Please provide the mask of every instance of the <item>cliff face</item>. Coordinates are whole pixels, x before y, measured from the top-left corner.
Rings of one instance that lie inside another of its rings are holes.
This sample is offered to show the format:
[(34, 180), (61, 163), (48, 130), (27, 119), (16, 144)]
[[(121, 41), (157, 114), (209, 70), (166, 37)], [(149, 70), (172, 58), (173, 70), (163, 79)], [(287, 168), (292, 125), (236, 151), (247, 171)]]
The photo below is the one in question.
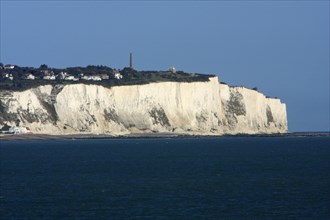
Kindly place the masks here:
[(271, 98), (267, 98), (260, 92), (242, 87), (231, 87), (222, 84), (220, 85), (222, 106), (224, 114), (222, 118), (224, 123), (225, 133), (278, 133), (287, 132), (287, 124), (286, 105), (278, 99)]
[(230, 87), (219, 83), (216, 76), (208, 82), (194, 82), (188, 83), (170, 82), (154, 83), (143, 85), (122, 86), (107, 88), (96, 85), (75, 84), (63, 86), (54, 86), (48, 85), (20, 92), (0, 91), (1, 100), (0, 127), (6, 124), (14, 126), (14, 124), (29, 127), (33, 133), (64, 134), (90, 133), (95, 134), (111, 134), (116, 135), (120, 134), (154, 132), (171, 132), (189, 134), (217, 134), (254, 133), (279, 133), (287, 132), (286, 106), (277, 99), (267, 98), (259, 92), (240, 87)]

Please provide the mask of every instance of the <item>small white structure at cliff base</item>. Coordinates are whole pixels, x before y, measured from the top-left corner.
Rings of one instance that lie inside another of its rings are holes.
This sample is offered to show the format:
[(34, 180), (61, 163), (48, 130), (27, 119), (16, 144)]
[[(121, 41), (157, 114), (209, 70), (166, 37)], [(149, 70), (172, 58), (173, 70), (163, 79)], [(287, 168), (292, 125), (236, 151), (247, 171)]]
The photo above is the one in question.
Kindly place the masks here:
[(9, 128), (9, 133), (16, 134), (20, 134), (31, 133), (30, 129), (26, 127), (13, 127)]

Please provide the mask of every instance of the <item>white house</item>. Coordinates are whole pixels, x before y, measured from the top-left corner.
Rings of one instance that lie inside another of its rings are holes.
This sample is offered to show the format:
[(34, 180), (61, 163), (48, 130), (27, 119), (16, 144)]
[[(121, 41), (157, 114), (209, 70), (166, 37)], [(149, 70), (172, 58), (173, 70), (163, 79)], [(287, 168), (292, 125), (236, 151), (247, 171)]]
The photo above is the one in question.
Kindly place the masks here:
[(100, 74), (98, 75), (102, 80), (106, 80), (109, 79), (109, 75), (105, 74)]
[(10, 64), (6, 64), (8, 65), (5, 65), (5, 69), (14, 69), (15, 67), (15, 65)]
[(25, 79), (31, 80), (35, 80), (35, 76), (32, 74), (30, 73), (26, 75)]
[(94, 81), (101, 81), (102, 79), (100, 76), (94, 75), (90, 78)]
[(122, 79), (124, 77), (118, 72), (117, 71), (114, 75), (115, 78), (118, 79)]
[(94, 75), (90, 76), (82, 76), (81, 79), (85, 80), (100, 81), (102, 80), (102, 76), (98, 75)]
[(75, 76), (67, 75), (65, 78), (65, 80), (70, 81), (77, 81), (80, 79), (73, 77)]
[(46, 75), (48, 76), (44, 76), (43, 79), (46, 80), (54, 80), (57, 78), (53, 75)]
[(55, 75), (54, 72), (55, 71), (49, 70), (41, 70), (41, 72), (42, 72), (44, 76), (50, 76)]
[(172, 73), (176, 73), (176, 68), (172, 66), (173, 67), (171, 67), (167, 70)]
[(89, 76), (82, 76), (81, 79), (86, 80), (91, 80), (91, 77)]
[(67, 75), (67, 73), (65, 72), (61, 72), (57, 75), (59, 79), (65, 79)]
[(9, 76), (9, 74), (7, 73), (1, 73), (2, 78), (8, 78)]
[(13, 80), (13, 75), (8, 73), (3, 73), (2, 72), (1, 77), (5, 79), (6, 78), (11, 79), (9, 80)]

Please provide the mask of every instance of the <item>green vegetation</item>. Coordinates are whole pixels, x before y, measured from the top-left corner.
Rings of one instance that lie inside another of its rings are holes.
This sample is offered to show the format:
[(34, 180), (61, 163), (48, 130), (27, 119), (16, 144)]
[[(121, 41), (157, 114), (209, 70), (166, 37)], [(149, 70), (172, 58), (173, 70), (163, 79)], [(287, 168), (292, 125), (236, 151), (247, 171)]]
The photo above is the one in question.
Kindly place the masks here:
[[(89, 65), (86, 67), (70, 67), (62, 69), (50, 68), (45, 64), (41, 64), (39, 68), (15, 66), (15, 68), (11, 69), (1, 64), (0, 67), (0, 90), (11, 90), (20, 91), (36, 87), (42, 85), (54, 85), (81, 84), (95, 84), (107, 87), (126, 85), (146, 84), (154, 82), (202, 82), (209, 81), (209, 77), (213, 77), (215, 75), (197, 74), (186, 73), (182, 71), (177, 71), (175, 74), (168, 71), (139, 71), (129, 68), (125, 68), (121, 70), (117, 70), (106, 66), (99, 66)], [(85, 80), (84, 77), (93, 77), (103, 78), (99, 81), (93, 80)], [(119, 73), (123, 77), (120, 79), (115, 78)], [(76, 81), (65, 78), (69, 76), (73, 77)], [(52, 80), (48, 79), (44, 77), (52, 77)], [(35, 79), (27, 79), (32, 76)]]

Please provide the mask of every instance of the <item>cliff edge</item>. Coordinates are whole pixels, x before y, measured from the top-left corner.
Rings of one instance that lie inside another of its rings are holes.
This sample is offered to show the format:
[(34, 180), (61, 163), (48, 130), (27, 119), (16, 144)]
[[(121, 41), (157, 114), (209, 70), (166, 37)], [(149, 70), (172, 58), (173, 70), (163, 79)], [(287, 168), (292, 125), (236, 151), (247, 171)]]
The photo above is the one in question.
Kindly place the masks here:
[(118, 135), (134, 133), (171, 132), (186, 134), (211, 135), (234, 134), (243, 133), (247, 134), (268, 133), (284, 133), (288, 131), (287, 124), (286, 105), (278, 99), (267, 98), (260, 92), (242, 87), (230, 87), (224, 84), (220, 84), (217, 77), (212, 77), (206, 82), (162, 82), (139, 85), (116, 86), (108, 88), (98, 85), (77, 84), (63, 85), (45, 85), (23, 91), (0, 91), (0, 128), (6, 126), (21, 126), (28, 127), (33, 133), (56, 134), (103, 134)]

